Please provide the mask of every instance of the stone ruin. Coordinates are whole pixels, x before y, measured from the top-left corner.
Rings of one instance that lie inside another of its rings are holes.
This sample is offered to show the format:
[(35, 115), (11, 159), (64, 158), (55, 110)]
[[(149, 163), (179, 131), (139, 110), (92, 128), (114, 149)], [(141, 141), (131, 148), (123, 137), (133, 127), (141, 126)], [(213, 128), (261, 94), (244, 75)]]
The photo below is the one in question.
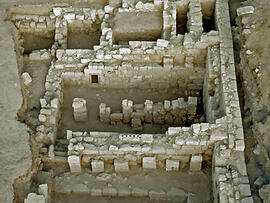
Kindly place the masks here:
[[(34, 189), (25, 195), (24, 203), (56, 201), (58, 195), (75, 196), (85, 195), (91, 198), (136, 198), (155, 200), (190, 202), (234, 202), (249, 203), (253, 202), (246, 168), (244, 153), (245, 145), (237, 89), (228, 2), (224, 0), (158, 0), (146, 1), (110, 0), (100, 2), (88, 7), (77, 5), (72, 6), (66, 3), (51, 3), (44, 5), (13, 6), (9, 10), (9, 17), (14, 25), (12, 29), (14, 39), (23, 96), (23, 104), (20, 110), (23, 113), (38, 111), (38, 119), (34, 124), (34, 132), (42, 162), (38, 174), (47, 178), (38, 178), (39, 190)], [(163, 175), (168, 183), (161, 188), (156, 184), (147, 184), (143, 187), (134, 183), (126, 185), (125, 181), (130, 183), (132, 174), (150, 177), (152, 173), (159, 173), (161, 177), (153, 177), (151, 181), (160, 180)], [(180, 184), (185, 175), (191, 179), (208, 178), (208, 186), (207, 195), (196, 192), (196, 187), (200, 191), (204, 184), (178, 187), (169, 182), (176, 177)], [(119, 184), (109, 181), (113, 179), (119, 178)], [(78, 182), (75, 175), (83, 178)], [(122, 174), (129, 174), (124, 179)]]

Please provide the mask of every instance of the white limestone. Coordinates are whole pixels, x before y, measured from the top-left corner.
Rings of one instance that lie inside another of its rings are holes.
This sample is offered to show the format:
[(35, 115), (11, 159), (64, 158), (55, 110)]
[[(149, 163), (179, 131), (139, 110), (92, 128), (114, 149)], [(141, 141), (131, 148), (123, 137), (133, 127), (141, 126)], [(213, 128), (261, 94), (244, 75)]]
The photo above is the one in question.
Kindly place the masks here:
[(191, 157), (190, 166), (190, 171), (199, 171), (201, 170), (202, 162), (202, 156), (200, 155), (194, 155)]
[(92, 160), (91, 162), (91, 166), (92, 172), (103, 172), (104, 170), (104, 161), (100, 160)]
[(167, 159), (166, 162), (166, 171), (174, 171), (172, 170), (177, 171), (179, 170), (179, 164), (180, 166), (179, 161), (180, 160), (171, 160)]
[[(46, 79), (44, 98), (40, 99), (41, 109), (38, 117), (41, 124), (37, 129), (37, 141), (48, 146), (44, 156), (56, 159), (54, 145), (61, 115), (60, 108), (63, 103), (63, 89), (65, 84), (78, 86), (113, 88), (142, 88), (146, 90), (179, 87), (179, 91), (184, 94), (183, 98), (176, 98), (155, 103), (147, 99), (143, 104), (134, 104), (131, 100), (125, 99), (118, 104), (122, 107), (121, 112), (115, 112), (102, 101), (99, 107), (99, 120), (107, 125), (128, 125), (137, 134), (128, 136), (124, 133), (102, 132), (77, 132), (67, 131), (68, 147), (68, 161), (71, 172), (82, 172), (82, 167), (91, 165), (92, 172), (101, 172), (105, 171), (104, 163), (113, 165), (115, 172), (129, 171), (129, 165), (136, 165), (145, 169), (165, 168), (167, 171), (180, 170), (188, 165), (190, 171), (197, 172), (201, 171), (203, 159), (212, 161), (213, 167), (213, 193), (214, 201), (219, 202), (229, 200), (233, 202), (251, 202), (249, 184), (246, 180), (246, 167), (243, 153), (245, 146), (237, 91), (228, 3), (221, 0), (215, 0), (214, 19), (217, 30), (203, 33), (203, 2), (193, 0), (180, 2), (155, 0), (151, 3), (110, 0), (108, 5), (101, 9), (77, 8), (68, 7), (53, 8), (48, 16), (13, 14), (11, 18), (19, 32), (43, 33), (55, 32), (53, 37), (55, 42), (50, 49), (32, 51), (26, 58), (35, 63), (44, 60), (52, 60)], [(109, 20), (117, 13), (126, 13), (150, 12), (157, 11), (162, 13), (162, 25), (158, 39), (139, 41), (135, 39), (115, 42), (115, 28), (110, 25)], [(121, 196), (140, 196), (158, 199), (178, 197), (187, 195), (182, 191), (175, 189), (167, 192), (140, 188), (127, 188), (120, 190), (110, 186), (103, 188), (90, 188), (91, 196)], [(81, 29), (98, 25), (101, 29), (101, 35), (97, 43), (90, 49), (69, 49), (68, 44), (70, 28), (73, 23)], [(86, 121), (91, 114), (91, 109), (86, 109), (86, 100), (82, 98), (75, 98), (72, 105), (74, 119), (79, 122)], [(177, 17), (180, 6), (188, 6), (187, 17), (187, 33), (178, 33), (177, 26)], [(143, 134), (146, 125), (150, 125), (170, 126), (165, 134)], [(237, 10), (243, 24), (249, 22), (249, 17), (254, 11), (254, 7), (244, 7)], [(27, 104), (32, 79), (28, 73), (23, 73), (21, 77), (25, 88), (24, 98)], [(203, 105), (207, 123), (201, 123), (201, 118), (197, 118), (197, 105)], [(98, 84), (93, 84), (92, 75), (98, 76)], [(75, 191), (80, 192), (80, 188), (87, 189), (81, 185), (76, 185)], [(194, 97), (199, 91), (203, 90), (203, 97)], [(189, 127), (183, 127), (187, 121), (194, 124)], [(250, 33), (247, 28), (246, 34)], [(82, 156), (82, 166), (80, 162)]]
[(116, 172), (124, 172), (129, 170), (128, 161), (127, 161), (120, 159), (115, 159), (114, 162), (114, 168)]
[(78, 156), (69, 156), (68, 158), (69, 168), (70, 166), (70, 171), (73, 173), (79, 173), (81, 172), (80, 157)]
[(87, 113), (86, 100), (82, 98), (74, 98), (73, 101), (72, 105), (73, 109), (74, 120), (75, 119), (77, 121), (86, 121), (87, 119)]
[(32, 79), (30, 75), (28, 74), (30, 73), (24, 72), (22, 75), (22, 79), (25, 86), (30, 86), (32, 83)]
[(154, 157), (143, 157), (142, 162), (143, 162), (142, 165), (143, 163), (143, 168), (146, 169), (155, 169), (156, 167), (156, 158)]
[(42, 195), (38, 195), (34, 193), (29, 193), (27, 197), (24, 201), (24, 203), (46, 203), (45, 201), (45, 197)]

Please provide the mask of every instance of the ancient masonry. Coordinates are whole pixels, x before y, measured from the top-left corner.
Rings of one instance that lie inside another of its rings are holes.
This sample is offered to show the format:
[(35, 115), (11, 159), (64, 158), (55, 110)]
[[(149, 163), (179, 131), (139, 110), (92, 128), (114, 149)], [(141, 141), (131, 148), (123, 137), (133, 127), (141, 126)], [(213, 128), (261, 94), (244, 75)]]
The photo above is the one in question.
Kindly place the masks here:
[[(99, 9), (75, 7), (59, 4), (50, 5), (44, 12), (39, 5), (30, 6), (27, 12), (17, 5), (9, 9), (10, 19), (14, 24), (13, 33), (23, 96), (23, 105), (21, 109), (24, 113), (40, 109), (36, 126), (35, 138), (40, 145), (40, 156), (46, 170), (70, 166), (65, 173), (92, 174), (104, 173), (111, 174), (131, 173), (134, 165), (141, 171), (162, 170), (169, 174), (178, 171), (196, 175), (203, 173), (203, 167), (211, 167), (213, 202), (234, 202), (249, 203), (253, 202), (247, 175), (244, 153), (245, 145), (238, 97), (234, 62), (233, 47), (228, 4), (228, 0), (155, 0), (147, 2), (122, 0), (110, 0)], [(144, 102), (137, 104), (130, 98), (121, 98), (116, 101), (121, 110), (117, 111), (105, 99), (96, 106), (87, 105), (90, 101), (82, 95), (72, 97), (69, 118), (79, 126), (93, 118), (102, 125), (104, 130), (80, 131), (72, 126), (68, 126), (63, 139), (59, 139), (65, 99), (65, 89), (69, 87), (96, 89), (110, 88), (115, 89), (126, 89), (139, 88), (143, 91), (168, 90), (173, 89), (179, 93), (179, 97), (154, 101), (145, 95)], [(86, 194), (90, 196), (133, 197), (141, 197), (156, 199), (192, 201), (192, 195), (183, 188), (170, 188), (163, 190), (132, 188), (119, 188), (113, 185), (96, 188), (91, 188), (82, 184), (78, 190), (72, 190), (74, 194)], [(39, 189), (26, 195), (25, 202), (49, 202), (52, 192), (58, 189), (41, 183)], [(155, 126), (167, 126), (166, 133), (145, 133), (144, 129), (151, 129)], [(76, 37), (85, 34), (85, 42), (79, 43)], [(119, 130), (108, 131), (105, 126), (119, 127)], [(65, 148), (65, 152), (58, 151), (59, 145)], [(62, 193), (69, 194), (70, 190), (63, 188)], [(121, 130), (121, 126), (126, 126), (130, 131)], [(198, 116), (199, 112), (203, 112), (203, 118)]]

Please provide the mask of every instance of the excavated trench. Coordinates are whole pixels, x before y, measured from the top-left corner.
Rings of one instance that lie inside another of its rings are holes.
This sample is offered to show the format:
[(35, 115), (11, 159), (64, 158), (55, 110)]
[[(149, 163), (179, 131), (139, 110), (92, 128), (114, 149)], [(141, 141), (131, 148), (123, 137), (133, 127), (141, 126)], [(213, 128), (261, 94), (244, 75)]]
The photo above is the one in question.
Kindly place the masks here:
[[(117, 178), (115, 175), (102, 182), (95, 182), (98, 175), (73, 175), (68, 173), (69, 169), (67, 161), (68, 151), (68, 141), (66, 138), (66, 130), (79, 131), (90, 131), (117, 132), (134, 133), (129, 125), (115, 126), (101, 124), (98, 118), (98, 107), (101, 101), (111, 106), (116, 111), (120, 111), (121, 107), (121, 101), (124, 99), (131, 99), (138, 104), (142, 103), (147, 99), (157, 102), (165, 100), (172, 100), (183, 96), (187, 100), (187, 96), (177, 89), (169, 90), (160, 90), (151, 89), (147, 91), (138, 89), (121, 89), (76, 87), (68, 86), (64, 88), (63, 98), (64, 102), (60, 108), (61, 118), (58, 127), (57, 137), (55, 145), (55, 155), (59, 158), (52, 162), (48, 159), (42, 159), (40, 155), (48, 153), (48, 146), (41, 145), (35, 141), (36, 127), (40, 125), (38, 117), (41, 108), (39, 99), (45, 94), (44, 84), (47, 76), (50, 65), (50, 59), (45, 59), (41, 62), (29, 61), (29, 56), (34, 50), (43, 49), (49, 51), (54, 43), (54, 31), (47, 35), (36, 35), (28, 33), (19, 33), (19, 39), (22, 39), (23, 43), (19, 45), (15, 39), (15, 46), (22, 47), (24, 51), (21, 54), (17, 49), (18, 66), (19, 74), (26, 72), (31, 76), (34, 88), (29, 91), (32, 93), (30, 99), (24, 99), (24, 103), (19, 111), (19, 116), (20, 120), (26, 123), (32, 130), (29, 132), (31, 137), (30, 141), (33, 157), (33, 163), (31, 168), (25, 176), (15, 180), (14, 185), (15, 194), (14, 202), (23, 202), (29, 192), (37, 193), (39, 184), (46, 184), (50, 187), (51, 202), (124, 202), (128, 201), (133, 202), (167, 202), (164, 200), (152, 200), (142, 197), (135, 197), (111, 198), (103, 196), (99, 197), (90, 197), (85, 193), (77, 194), (75, 188), (83, 181), (90, 186), (97, 186), (104, 187), (108, 185), (114, 185), (122, 184), (126, 187), (143, 187), (149, 180), (149, 187), (153, 187), (156, 184), (161, 184), (165, 189), (168, 185), (171, 187), (178, 187), (187, 189), (187, 191), (195, 193), (203, 198), (203, 202), (209, 202), (211, 198), (211, 170), (208, 163), (204, 163), (203, 168), (203, 173), (195, 174), (189, 174), (185, 167), (181, 172), (169, 174), (163, 171), (153, 172), (146, 172), (144, 175), (147, 181), (138, 173), (143, 173), (140, 169), (135, 167), (128, 173)], [(160, 12), (147, 12), (135, 14), (123, 13), (115, 16), (111, 23), (113, 30), (114, 42), (116, 45), (125, 44), (129, 41), (155, 41), (161, 38), (162, 20)], [(75, 25), (68, 25), (67, 49), (94, 49), (94, 46), (99, 45), (101, 33), (101, 25), (98, 24), (93, 27), (80, 28)], [(72, 99), (76, 97), (81, 97), (86, 99), (88, 108), (92, 116), (84, 123), (77, 123), (72, 119)], [(213, 18), (213, 5), (204, 5), (203, 8), (203, 27), (205, 33), (215, 29)], [(187, 8), (177, 8), (177, 34), (183, 34), (187, 32)], [(199, 123), (205, 122), (205, 113), (203, 109), (202, 90), (197, 92), (199, 100), (197, 112), (195, 120)], [(163, 125), (156, 125), (149, 128), (146, 127), (142, 133), (164, 134), (169, 126)], [(241, 76), (238, 74), (238, 90), (243, 116), (246, 115), (245, 105)], [(245, 123), (246, 116), (244, 122), (245, 133), (250, 136), (249, 132), (250, 122)], [(91, 79), (95, 83), (99, 83), (98, 77), (94, 74)], [(66, 188), (66, 184), (73, 181), (69, 189)], [(189, 127), (192, 123), (187, 122), (183, 126)], [(252, 144), (248, 142), (247, 148), (255, 143), (253, 139)], [(86, 5), (82, 3), (77, 7), (83, 7)], [(154, 178), (158, 176), (163, 176), (158, 180)], [(237, 56), (240, 49), (236, 48)], [(133, 26), (138, 22), (140, 26)], [(146, 30), (148, 27), (152, 27), (153, 29)], [(113, 169), (108, 166), (109, 171)], [(205, 10), (209, 7), (209, 12)], [(142, 20), (147, 17), (147, 21)], [(143, 29), (143, 33), (138, 32)], [(22, 93), (25, 94), (23, 87)], [(127, 23), (129, 27), (124, 26)], [(252, 170), (250, 166), (250, 174)]]

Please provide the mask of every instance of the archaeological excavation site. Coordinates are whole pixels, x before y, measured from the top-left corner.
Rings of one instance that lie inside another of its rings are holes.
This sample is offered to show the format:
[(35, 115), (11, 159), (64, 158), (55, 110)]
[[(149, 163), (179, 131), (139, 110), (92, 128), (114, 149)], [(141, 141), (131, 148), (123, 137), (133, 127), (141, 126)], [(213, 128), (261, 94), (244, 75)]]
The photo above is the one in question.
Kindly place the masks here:
[[(20, 203), (138, 203), (172, 202), (191, 203), (254, 203), (270, 202), (270, 137), (269, 133), (270, 109), (269, 70), (264, 72), (262, 67), (270, 64), (269, 59), (261, 60), (262, 55), (269, 58), (270, 42), (251, 43), (259, 40), (270, 39), (270, 20), (261, 22), (261, 26), (268, 27), (268, 31), (255, 25), (259, 18), (257, 11), (264, 8), (266, 13), (268, 3), (255, 5), (250, 1), (204, 0), (76, 0), (56, 1), (51, 0), (12, 4), (7, 6), (5, 19), (10, 24), (9, 32), (13, 39), (18, 76), (21, 92), (22, 101), (17, 113), (17, 120), (27, 126), (29, 137), (28, 144), (31, 150), (31, 164), (24, 174), (17, 176), (13, 182), (13, 203)], [(261, 29), (261, 37), (257, 35)]]

